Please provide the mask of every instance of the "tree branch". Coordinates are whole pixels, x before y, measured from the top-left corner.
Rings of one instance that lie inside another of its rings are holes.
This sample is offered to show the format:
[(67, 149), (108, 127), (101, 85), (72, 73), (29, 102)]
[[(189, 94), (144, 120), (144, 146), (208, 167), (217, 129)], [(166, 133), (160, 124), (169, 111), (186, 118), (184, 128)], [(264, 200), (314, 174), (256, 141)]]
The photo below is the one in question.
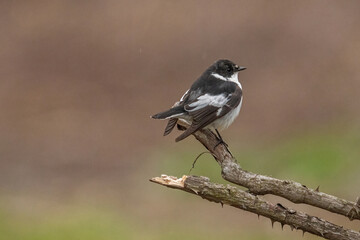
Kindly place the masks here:
[(208, 130), (201, 130), (194, 133), (195, 138), (202, 143), (211, 153), (222, 168), (222, 177), (226, 180), (235, 184), (248, 188), (251, 193), (258, 195), (273, 194), (287, 199), (295, 203), (302, 203), (321, 208), (328, 211), (346, 216), (351, 220), (355, 219), (360, 220), (360, 197), (357, 202), (357, 203), (349, 201), (324, 193), (306, 187), (306, 186), (296, 182), (287, 180), (281, 180), (249, 172), (242, 169), (225, 145), (221, 144), (215, 147), (219, 141), (212, 131)]
[(328, 211), (346, 216), (351, 220), (355, 219), (360, 220), (360, 198), (355, 202), (348, 201), (328, 194), (320, 192), (318, 188), (314, 190), (294, 181), (282, 180), (249, 172), (242, 169), (228, 149), (226, 144), (218, 144), (219, 140), (215, 134), (209, 130), (204, 129), (194, 133), (195, 138), (203, 144), (210, 152), (221, 167), (222, 171), (222, 177), (226, 180), (249, 189), (248, 193), (235, 187), (212, 183), (205, 177), (185, 176), (181, 179), (164, 175), (160, 178), (153, 178), (151, 181), (173, 188), (180, 189), (200, 196), (208, 200), (225, 204), (270, 218), (272, 222), (278, 221), (283, 225), (288, 224), (292, 228), (300, 229), (319, 236), (329, 239), (339, 240), (348, 239), (360, 239), (360, 233), (350, 230), (344, 228), (316, 217), (284, 207), (280, 204), (275, 205), (262, 199), (257, 195), (273, 194), (287, 199), (295, 203), (302, 203), (314, 206)]
[(340, 240), (360, 240), (360, 233), (347, 229), (313, 216), (308, 215), (305, 213), (286, 208), (279, 204), (275, 205), (266, 201), (259, 197), (232, 186), (213, 183), (211, 183), (207, 177), (188, 176), (178, 179), (175, 177), (164, 176), (152, 178), (150, 181), (169, 187), (182, 190), (199, 196), (210, 201), (228, 205), (244, 210), (258, 214), (271, 219), (272, 224), (276, 221), (280, 222), (282, 226), (288, 224), (292, 229), (300, 229), (327, 239)]

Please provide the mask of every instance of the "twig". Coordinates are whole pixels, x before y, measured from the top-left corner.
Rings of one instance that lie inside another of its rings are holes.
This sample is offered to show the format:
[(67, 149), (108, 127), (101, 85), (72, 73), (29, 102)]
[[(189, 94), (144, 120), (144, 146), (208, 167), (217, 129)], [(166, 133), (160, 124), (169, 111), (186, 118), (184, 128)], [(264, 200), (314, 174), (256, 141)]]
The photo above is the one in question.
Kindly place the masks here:
[(191, 172), (193, 168), (194, 170), (195, 166), (195, 165), (197, 161), (203, 154), (207, 153), (211, 154), (211, 152), (207, 151), (200, 153), (195, 159), (190, 170), (189, 171), (189, 175)]

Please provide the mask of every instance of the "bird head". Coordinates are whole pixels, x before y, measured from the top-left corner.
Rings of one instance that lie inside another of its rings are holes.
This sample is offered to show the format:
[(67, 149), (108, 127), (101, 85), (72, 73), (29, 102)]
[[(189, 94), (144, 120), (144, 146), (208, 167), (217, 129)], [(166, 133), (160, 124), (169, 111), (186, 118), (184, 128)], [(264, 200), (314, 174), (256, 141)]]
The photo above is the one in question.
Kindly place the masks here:
[(228, 78), (232, 76), (234, 74), (247, 68), (243, 67), (237, 65), (231, 61), (230, 60), (222, 59), (215, 62), (212, 67), (213, 68), (213, 72), (218, 74), (226, 78)]

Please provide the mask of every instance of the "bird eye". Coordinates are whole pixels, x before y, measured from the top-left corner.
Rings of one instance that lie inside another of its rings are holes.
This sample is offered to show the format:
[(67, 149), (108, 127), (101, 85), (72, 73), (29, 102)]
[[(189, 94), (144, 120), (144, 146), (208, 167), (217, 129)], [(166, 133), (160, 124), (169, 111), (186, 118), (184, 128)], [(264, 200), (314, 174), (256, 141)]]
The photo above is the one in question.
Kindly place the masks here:
[(227, 69), (227, 72), (231, 72), (231, 68), (229, 66)]

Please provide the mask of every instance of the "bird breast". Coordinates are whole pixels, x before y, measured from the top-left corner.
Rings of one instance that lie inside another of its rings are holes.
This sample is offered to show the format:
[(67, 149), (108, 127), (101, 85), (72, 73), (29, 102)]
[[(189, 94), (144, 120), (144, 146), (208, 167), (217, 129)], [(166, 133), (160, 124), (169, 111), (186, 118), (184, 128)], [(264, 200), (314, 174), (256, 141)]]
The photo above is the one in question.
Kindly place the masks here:
[(233, 122), (239, 114), (241, 108), (242, 102), (242, 98), (239, 104), (236, 108), (232, 110), (222, 117), (216, 120), (212, 123), (207, 126), (206, 128), (211, 128), (220, 130), (228, 128)]

